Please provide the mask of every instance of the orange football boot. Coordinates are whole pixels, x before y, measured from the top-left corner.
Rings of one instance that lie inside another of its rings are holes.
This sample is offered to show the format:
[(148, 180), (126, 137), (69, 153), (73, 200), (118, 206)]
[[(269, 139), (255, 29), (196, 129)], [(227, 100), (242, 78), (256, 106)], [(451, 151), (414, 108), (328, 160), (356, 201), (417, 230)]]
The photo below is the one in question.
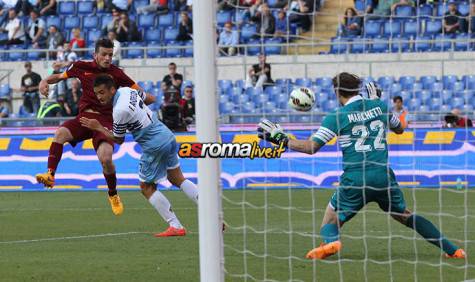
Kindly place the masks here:
[(323, 243), (318, 247), (313, 249), (307, 253), (306, 258), (313, 259), (325, 259), (325, 258), (334, 254), (340, 251), (342, 247), (342, 245), (340, 241), (336, 241), (329, 243), (325, 244)]
[(53, 170), (49, 169), (48, 170), (46, 173), (36, 175), (36, 179), (38, 183), (42, 183), (46, 188), (53, 188), (53, 187), (55, 183), (55, 179)]
[(158, 233), (153, 236), (158, 237), (163, 237), (180, 236), (184, 236), (186, 235), (186, 231), (185, 228), (176, 228), (171, 226), (164, 231), (165, 232)]
[(448, 258), (465, 259), (466, 258), (466, 254), (464, 250), (460, 248), (461, 249), (457, 249), (455, 253), (451, 255), (447, 254), (445, 254), (445, 257)]

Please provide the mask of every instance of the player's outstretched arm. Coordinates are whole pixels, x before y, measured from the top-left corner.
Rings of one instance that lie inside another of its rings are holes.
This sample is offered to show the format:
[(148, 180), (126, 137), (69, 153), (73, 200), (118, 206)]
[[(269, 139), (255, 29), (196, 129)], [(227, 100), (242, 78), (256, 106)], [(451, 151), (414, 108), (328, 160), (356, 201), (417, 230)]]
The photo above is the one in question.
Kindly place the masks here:
[(67, 79), (62, 75), (64, 74), (53, 74), (40, 81), (39, 86), (39, 88), (40, 94), (46, 97), (48, 97), (49, 91), (49, 84), (54, 84), (65, 79)]
[(292, 150), (308, 154), (314, 154), (320, 150), (321, 146), (321, 145), (312, 140), (304, 140), (290, 139), (288, 143), (288, 148), (292, 149)]
[(97, 131), (103, 133), (106, 137), (114, 142), (114, 143), (121, 144), (124, 142), (124, 137), (118, 137), (114, 136), (112, 132), (106, 128), (101, 125), (96, 119), (89, 119), (81, 116), (80, 121), (81, 125), (92, 130)]

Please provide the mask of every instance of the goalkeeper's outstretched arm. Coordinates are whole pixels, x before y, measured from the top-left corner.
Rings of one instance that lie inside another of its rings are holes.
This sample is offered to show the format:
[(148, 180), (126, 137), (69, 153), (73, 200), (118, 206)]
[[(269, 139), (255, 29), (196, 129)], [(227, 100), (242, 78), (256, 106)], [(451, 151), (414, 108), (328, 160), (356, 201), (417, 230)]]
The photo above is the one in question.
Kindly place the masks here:
[(322, 146), (316, 142), (312, 140), (305, 140), (289, 139), (288, 143), (288, 147), (292, 150), (308, 154), (314, 154), (319, 151)]

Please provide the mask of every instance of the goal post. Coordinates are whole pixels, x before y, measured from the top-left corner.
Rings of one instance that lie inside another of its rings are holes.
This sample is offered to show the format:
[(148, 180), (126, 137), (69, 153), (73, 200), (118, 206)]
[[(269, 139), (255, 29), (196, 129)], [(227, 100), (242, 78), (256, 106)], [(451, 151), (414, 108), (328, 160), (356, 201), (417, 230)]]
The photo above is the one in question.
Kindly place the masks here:
[[(193, 20), (194, 40), (194, 79), (196, 87), (196, 128), (198, 143), (218, 142), (218, 112), (216, 94), (216, 41), (214, 21), (215, 17), (215, 5), (210, 1), (193, 1), (193, 12), (196, 15)], [(219, 159), (205, 158), (198, 160), (198, 175), (199, 199), (198, 207), (199, 225), (200, 276), (201, 281), (212, 282), (224, 281), (223, 268), (222, 264), (223, 260), (222, 229), (220, 218), (221, 212), (221, 195), (219, 183), (220, 165)]]

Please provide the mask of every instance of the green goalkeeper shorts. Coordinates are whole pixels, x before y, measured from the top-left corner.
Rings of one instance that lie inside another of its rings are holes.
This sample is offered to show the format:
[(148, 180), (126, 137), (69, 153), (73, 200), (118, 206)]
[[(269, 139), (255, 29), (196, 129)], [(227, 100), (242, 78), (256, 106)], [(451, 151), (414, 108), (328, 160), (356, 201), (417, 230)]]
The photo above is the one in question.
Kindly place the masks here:
[(340, 185), (334, 193), (330, 201), (330, 206), (337, 212), (340, 223), (348, 221), (357, 214), (360, 209), (370, 202), (376, 202), (383, 211), (395, 213), (403, 213), (406, 208), (404, 197), (395, 178), (394, 172), (390, 169), (369, 169), (364, 173), (361, 171), (354, 171), (344, 172), (340, 178)]

